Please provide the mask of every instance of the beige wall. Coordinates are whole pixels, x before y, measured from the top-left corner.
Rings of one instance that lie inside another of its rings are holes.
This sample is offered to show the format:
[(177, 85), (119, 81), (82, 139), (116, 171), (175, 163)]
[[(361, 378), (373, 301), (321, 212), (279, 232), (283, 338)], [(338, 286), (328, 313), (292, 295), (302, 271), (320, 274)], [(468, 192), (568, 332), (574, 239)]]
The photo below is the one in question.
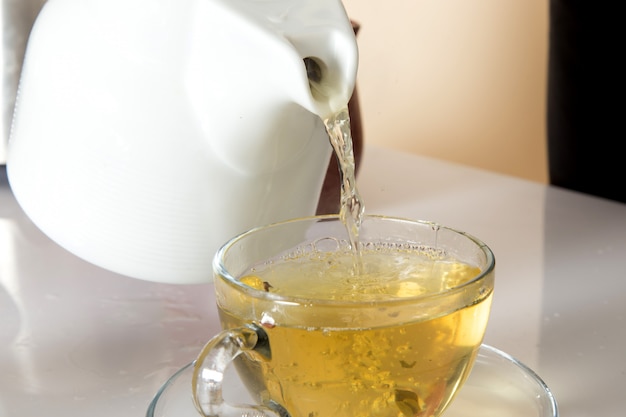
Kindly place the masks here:
[(343, 0), (350, 17), (361, 24), (358, 40), (360, 55), (358, 83), (365, 141), (379, 144), (542, 182), (547, 182), (547, 170), (545, 136), (545, 100), (548, 0)]

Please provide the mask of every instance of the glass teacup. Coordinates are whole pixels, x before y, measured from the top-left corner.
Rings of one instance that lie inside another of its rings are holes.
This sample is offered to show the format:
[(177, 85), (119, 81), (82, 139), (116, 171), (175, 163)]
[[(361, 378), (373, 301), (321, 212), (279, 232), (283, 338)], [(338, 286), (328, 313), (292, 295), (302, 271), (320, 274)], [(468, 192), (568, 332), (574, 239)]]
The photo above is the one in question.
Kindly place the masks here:
[[(364, 216), (359, 232), (360, 248), (352, 248), (344, 225), (337, 216), (321, 216), (294, 220), (253, 229), (231, 240), (218, 251), (214, 263), (216, 297), (223, 331), (208, 342), (196, 360), (192, 380), (192, 391), (197, 410), (205, 416), (378, 417), (438, 417), (449, 404), (468, 376), (480, 348), (487, 325), (493, 292), (495, 259), (490, 249), (479, 240), (467, 234), (434, 223), (376, 216)], [(232, 405), (225, 401), (222, 393), (225, 371), (232, 361), (239, 376), (258, 405)]]

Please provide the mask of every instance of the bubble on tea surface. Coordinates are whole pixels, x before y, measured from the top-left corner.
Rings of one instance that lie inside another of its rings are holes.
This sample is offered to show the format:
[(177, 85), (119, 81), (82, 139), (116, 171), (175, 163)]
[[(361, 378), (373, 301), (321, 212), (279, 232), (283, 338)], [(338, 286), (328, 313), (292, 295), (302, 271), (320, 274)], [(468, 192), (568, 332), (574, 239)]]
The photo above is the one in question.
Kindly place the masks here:
[(264, 281), (257, 276), (251, 275), (240, 278), (240, 282), (248, 286), (257, 290), (261, 290), (267, 292), (271, 291), (272, 285), (268, 281)]

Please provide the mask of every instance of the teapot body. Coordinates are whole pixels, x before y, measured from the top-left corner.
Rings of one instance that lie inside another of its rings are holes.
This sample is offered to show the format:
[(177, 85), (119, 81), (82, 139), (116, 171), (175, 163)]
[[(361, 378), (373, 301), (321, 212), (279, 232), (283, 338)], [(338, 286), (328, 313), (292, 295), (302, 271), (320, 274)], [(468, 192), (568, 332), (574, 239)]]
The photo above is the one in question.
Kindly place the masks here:
[[(311, 53), (343, 71), (335, 81), (346, 104), (356, 77), (356, 49), (350, 24), (339, 0), (284, 1), (283, 21), (260, 8), (269, 2), (254, 0), (49, 0), (35, 22), (26, 51), (9, 144), (7, 168), (11, 187), (23, 210), (43, 232), (75, 255), (114, 272), (145, 280), (178, 283), (210, 282), (212, 255), (227, 239), (251, 227), (284, 219), (314, 214), (331, 152), (320, 114), (327, 110), (323, 99), (312, 97), (302, 60)], [(290, 16), (306, 19), (309, 10), (292, 11), (292, 4), (317, 4), (326, 6), (333, 17), (327, 28), (291, 23)], [(321, 41), (323, 32), (345, 39), (346, 63)]]

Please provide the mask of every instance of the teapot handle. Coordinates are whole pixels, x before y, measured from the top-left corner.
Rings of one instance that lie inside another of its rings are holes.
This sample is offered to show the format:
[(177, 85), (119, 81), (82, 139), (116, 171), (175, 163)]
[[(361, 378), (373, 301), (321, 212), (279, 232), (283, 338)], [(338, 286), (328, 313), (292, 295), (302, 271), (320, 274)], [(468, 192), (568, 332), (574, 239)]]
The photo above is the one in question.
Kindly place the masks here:
[(290, 417), (289, 413), (280, 405), (272, 402), (266, 406), (262, 405), (232, 405), (225, 402), (222, 390), (224, 374), (227, 367), (238, 355), (247, 351), (255, 351), (267, 358), (272, 358), (267, 335), (262, 328), (253, 324), (243, 327), (224, 330), (215, 336), (204, 346), (194, 364), (192, 380), (192, 391), (194, 404), (201, 415), (205, 417), (239, 417), (247, 415), (258, 417)]

